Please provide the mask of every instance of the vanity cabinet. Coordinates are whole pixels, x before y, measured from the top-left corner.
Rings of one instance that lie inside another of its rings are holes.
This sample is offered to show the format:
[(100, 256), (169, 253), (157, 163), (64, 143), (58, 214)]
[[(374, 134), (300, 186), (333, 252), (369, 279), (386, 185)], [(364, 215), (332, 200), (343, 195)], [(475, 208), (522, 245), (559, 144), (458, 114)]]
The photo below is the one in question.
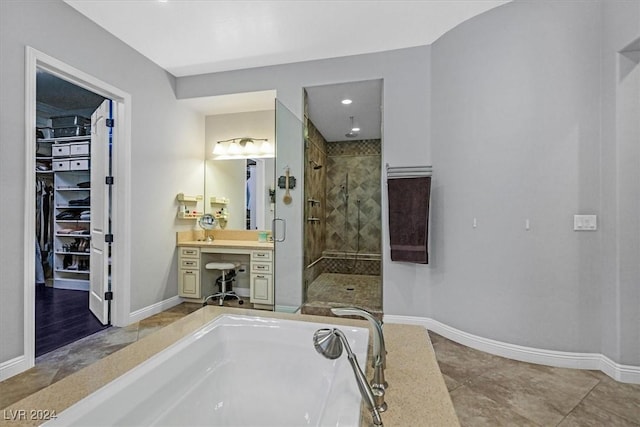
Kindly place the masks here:
[(200, 271), (200, 249), (196, 247), (180, 247), (179, 250), (178, 263), (179, 267), (178, 280), (179, 296), (190, 298), (201, 298)]
[(251, 268), (250, 291), (250, 302), (254, 304), (254, 308), (265, 308), (272, 309), (274, 302), (273, 273), (273, 250), (254, 250), (251, 254)]
[[(274, 310), (273, 247), (265, 247), (265, 243), (259, 243), (254, 240), (227, 240), (217, 239), (212, 242), (190, 241), (178, 244), (178, 295), (186, 299), (202, 301), (207, 295), (203, 295), (202, 280), (209, 280), (204, 269), (206, 264), (215, 258), (217, 260), (241, 260), (242, 265), (248, 261), (249, 285), (249, 299), (255, 309)], [(244, 290), (247, 284), (243, 284)]]

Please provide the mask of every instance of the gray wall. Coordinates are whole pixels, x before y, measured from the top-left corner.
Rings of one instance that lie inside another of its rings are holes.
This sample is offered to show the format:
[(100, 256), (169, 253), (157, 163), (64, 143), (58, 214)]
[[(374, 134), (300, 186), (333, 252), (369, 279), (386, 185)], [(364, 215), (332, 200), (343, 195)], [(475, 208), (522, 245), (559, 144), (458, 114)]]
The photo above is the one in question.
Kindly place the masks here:
[[(438, 280), (432, 284), (432, 317), (449, 325), (480, 336), (516, 344), (554, 350), (603, 353), (620, 363), (640, 364), (638, 340), (638, 242), (638, 141), (615, 137), (615, 50), (638, 36), (638, 2), (603, 6), (602, 2), (519, 2), (501, 6), (459, 26), (432, 44), (432, 150), (435, 173), (433, 197), (434, 267)], [(582, 213), (598, 214), (598, 232), (573, 232), (572, 215)], [(616, 164), (616, 152), (632, 154), (635, 166)], [(618, 233), (616, 221), (625, 221), (632, 233)], [(600, 129), (602, 98), (604, 115), (610, 124)], [(525, 219), (530, 219), (531, 229), (525, 230)], [(607, 18), (601, 12), (616, 8)], [(604, 76), (607, 87), (599, 89)], [(603, 46), (603, 24), (607, 42)], [(478, 228), (471, 226), (475, 216)]]
[[(602, 286), (600, 295), (603, 309), (601, 329), (603, 352), (621, 364), (640, 364), (640, 64), (640, 1), (608, 1), (603, 3), (602, 78), (602, 157), (601, 208), (606, 220), (602, 238)], [(618, 53), (635, 40), (634, 52)]]
[(24, 68), (26, 44), (131, 94), (132, 98), (131, 186), (132, 196), (131, 238), (132, 242), (131, 273), (131, 311), (136, 310), (177, 295), (177, 280), (175, 246), (175, 230), (192, 228), (193, 223), (176, 220), (177, 204), (174, 196), (179, 192), (202, 194), (203, 181), (204, 118), (177, 105), (173, 89), (176, 81), (173, 77), (61, 1), (25, 1), (3, 0), (0, 4), (0, 175), (1, 182), (0, 229), (0, 296), (0, 363), (23, 354), (23, 245), (25, 221), (33, 221), (23, 215), (25, 184), (24, 112), (25, 98)]

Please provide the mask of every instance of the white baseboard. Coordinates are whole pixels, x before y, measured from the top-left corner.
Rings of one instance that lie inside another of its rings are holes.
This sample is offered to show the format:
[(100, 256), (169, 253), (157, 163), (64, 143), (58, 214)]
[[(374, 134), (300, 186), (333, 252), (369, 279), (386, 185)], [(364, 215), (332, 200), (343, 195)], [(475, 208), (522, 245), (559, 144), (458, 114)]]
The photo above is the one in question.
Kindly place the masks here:
[(31, 367), (28, 366), (26, 358), (22, 355), (4, 362), (0, 364), (0, 381), (2, 381), (27, 370)]
[(449, 326), (433, 319), (408, 316), (384, 315), (384, 322), (391, 323), (410, 324), (422, 326), (451, 340), (477, 350), (511, 359), (525, 362), (564, 368), (595, 370), (600, 370), (617, 381), (636, 384), (640, 384), (640, 366), (624, 365), (615, 362), (603, 354), (595, 353), (584, 353), (568, 352), (540, 349), (506, 343), (473, 335)]
[(135, 323), (153, 315), (161, 312), (171, 308), (181, 303), (182, 299), (178, 296), (173, 297), (159, 302), (135, 311), (130, 313), (129, 318), (129, 324)]

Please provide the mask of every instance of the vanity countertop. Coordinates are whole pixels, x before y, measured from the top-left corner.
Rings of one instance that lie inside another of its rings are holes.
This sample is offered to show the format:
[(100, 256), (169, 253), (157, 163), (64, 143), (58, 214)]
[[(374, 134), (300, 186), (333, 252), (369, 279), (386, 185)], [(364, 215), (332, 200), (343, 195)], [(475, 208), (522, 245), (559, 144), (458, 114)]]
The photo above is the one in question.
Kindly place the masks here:
[(200, 240), (190, 241), (182, 241), (177, 243), (177, 246), (186, 247), (212, 248), (231, 249), (247, 249), (251, 250), (258, 249), (258, 250), (262, 249), (273, 250), (274, 246), (273, 242), (263, 242), (244, 240), (222, 240), (216, 239), (210, 242)]
[(182, 247), (216, 248), (225, 249), (264, 250), (274, 250), (274, 242), (258, 242), (259, 231), (255, 230), (212, 230), (208, 235), (213, 238), (213, 241), (208, 242), (204, 231), (200, 230), (198, 231), (192, 230), (188, 231), (177, 232), (176, 237), (176, 242), (177, 246)]
[[(438, 365), (427, 331), (423, 327), (412, 325), (384, 324), (385, 342), (388, 353), (385, 376), (389, 384), (385, 397), (389, 409), (381, 415), (386, 427), (402, 426), (418, 426), (459, 427), (459, 423)], [(45, 410), (59, 413), (70, 406), (205, 324), (222, 314), (234, 314), (289, 319), (322, 323), (367, 327), (368, 323), (362, 320), (271, 312), (208, 305), (186, 316), (144, 338), (45, 388), (8, 407), (4, 411), (33, 410)], [(363, 414), (361, 426), (371, 425), (371, 415)], [(35, 419), (21, 421), (21, 425), (36, 425), (40, 423)], [(367, 362), (367, 372), (371, 369)], [(372, 377), (369, 371), (367, 377)]]

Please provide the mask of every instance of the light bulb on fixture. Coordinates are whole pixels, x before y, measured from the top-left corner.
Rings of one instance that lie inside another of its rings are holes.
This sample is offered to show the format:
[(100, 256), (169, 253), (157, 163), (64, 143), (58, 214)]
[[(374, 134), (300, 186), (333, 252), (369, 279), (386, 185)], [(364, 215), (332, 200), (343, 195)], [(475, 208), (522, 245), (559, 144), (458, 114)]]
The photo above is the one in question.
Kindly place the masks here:
[(224, 149), (223, 145), (221, 141), (218, 141), (215, 145), (213, 150), (213, 154), (216, 155), (221, 155), (224, 153)]
[(237, 155), (241, 153), (241, 149), (238, 143), (234, 140), (232, 140), (228, 148), (228, 153), (233, 155)]
[(271, 144), (266, 138), (262, 143), (260, 147), (260, 149), (261, 153), (266, 154), (271, 154), (273, 153), (273, 149)]
[(244, 150), (245, 154), (251, 154), (255, 153), (256, 149), (255, 143), (254, 143), (252, 139), (247, 139), (244, 146)]

